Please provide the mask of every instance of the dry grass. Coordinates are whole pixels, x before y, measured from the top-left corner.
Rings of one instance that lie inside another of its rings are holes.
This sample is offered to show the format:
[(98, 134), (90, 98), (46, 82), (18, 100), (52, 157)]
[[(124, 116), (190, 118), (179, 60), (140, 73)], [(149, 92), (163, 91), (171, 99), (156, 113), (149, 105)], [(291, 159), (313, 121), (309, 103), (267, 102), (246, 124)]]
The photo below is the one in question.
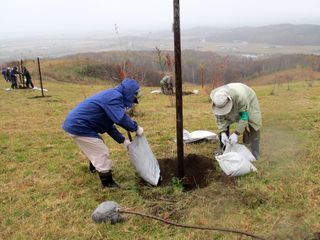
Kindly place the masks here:
[(298, 82), (304, 81), (306, 82), (317, 79), (320, 79), (320, 73), (318, 72), (311, 71), (310, 69), (306, 68), (297, 68), (295, 69), (285, 70), (278, 72), (274, 74), (267, 75), (260, 77), (255, 78), (248, 81), (248, 84), (255, 85), (260, 85), (275, 84), (278, 86), (285, 87), (288, 91), (288, 83), (289, 85), (289, 89), (290, 91), (290, 87), (293, 83)]
[[(154, 213), (164, 217), (190, 224), (206, 224), (246, 230), (274, 239), (312, 239), (313, 233), (320, 232), (319, 144), (320, 126), (319, 112), (320, 108), (320, 85), (317, 81), (313, 87), (307, 87), (305, 82), (293, 83), (291, 92), (280, 86), (275, 96), (269, 95), (272, 85), (254, 87), (258, 95), (263, 114), (262, 153), (261, 159), (256, 165), (260, 172), (239, 178), (231, 184), (219, 179), (212, 181), (208, 187), (183, 193), (176, 184), (164, 187), (154, 188), (147, 186), (141, 186), (124, 148), (105, 136), (106, 143), (110, 147), (114, 166), (115, 177), (124, 189), (120, 190), (102, 190), (97, 175), (88, 174), (86, 159), (72, 140), (61, 130), (61, 125), (68, 111), (83, 99), (82, 90), (88, 96), (106, 88), (105, 84), (81, 85), (57, 82), (44, 82), (49, 91), (46, 98), (31, 98), (41, 93), (32, 90), (0, 91), (0, 123), (0, 239), (241, 239), (235, 235), (194, 231), (170, 227), (148, 220), (130, 216), (124, 223), (115, 225), (104, 224), (95, 226), (89, 217), (99, 203), (106, 200), (113, 200), (125, 207), (148, 213)], [(175, 110), (168, 96), (150, 95), (151, 88), (143, 88), (141, 103), (138, 107), (136, 120), (144, 129), (149, 142), (157, 158), (175, 157)], [(204, 90), (198, 95), (184, 96), (184, 127), (188, 130), (202, 129), (216, 131), (216, 127), (210, 109), (209, 95)], [(211, 157), (218, 144), (202, 143), (185, 147), (186, 154), (194, 153)], [(7, 87), (1, 81), (1, 89)]]

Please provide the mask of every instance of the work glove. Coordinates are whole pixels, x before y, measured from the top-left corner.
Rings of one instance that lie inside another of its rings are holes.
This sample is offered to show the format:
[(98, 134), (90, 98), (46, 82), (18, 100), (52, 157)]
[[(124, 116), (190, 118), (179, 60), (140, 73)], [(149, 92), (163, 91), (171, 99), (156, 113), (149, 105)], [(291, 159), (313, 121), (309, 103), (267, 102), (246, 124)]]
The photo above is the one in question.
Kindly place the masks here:
[(129, 140), (125, 139), (123, 143), (126, 150), (127, 149), (128, 151), (128, 148), (131, 143)]
[(229, 140), (227, 135), (224, 131), (222, 134), (221, 132), (221, 141), (225, 146), (228, 142), (229, 144)]
[(144, 131), (142, 127), (138, 126), (137, 131), (136, 132), (137, 136), (141, 136), (142, 135)]
[(238, 135), (235, 133), (233, 133), (229, 138), (230, 144), (234, 144), (238, 142)]

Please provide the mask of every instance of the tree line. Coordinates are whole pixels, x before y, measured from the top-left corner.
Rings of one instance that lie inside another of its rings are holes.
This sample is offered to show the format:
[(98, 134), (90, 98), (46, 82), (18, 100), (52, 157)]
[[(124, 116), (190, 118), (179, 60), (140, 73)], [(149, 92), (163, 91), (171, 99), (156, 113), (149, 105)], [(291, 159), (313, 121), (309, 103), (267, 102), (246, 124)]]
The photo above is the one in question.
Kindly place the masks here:
[[(190, 50), (184, 50), (182, 53), (182, 77), (184, 82), (206, 85), (212, 85), (213, 87), (232, 82), (243, 82), (250, 79), (288, 69), (297, 68), (307, 68), (316, 71), (320, 71), (320, 56), (314, 55), (305, 55), (301, 54), (276, 56), (269, 58), (254, 59), (232, 56), (226, 56), (218, 55), (212, 52), (206, 52)], [(91, 77), (107, 81), (119, 81), (125, 76), (134, 78), (139, 81), (142, 85), (149, 86), (158, 86), (161, 79), (165, 74), (174, 72), (174, 53), (171, 51), (161, 51), (158, 47), (153, 51), (115, 51), (99, 53), (85, 53), (68, 56), (62, 59), (77, 63), (75, 74), (80, 77)]]

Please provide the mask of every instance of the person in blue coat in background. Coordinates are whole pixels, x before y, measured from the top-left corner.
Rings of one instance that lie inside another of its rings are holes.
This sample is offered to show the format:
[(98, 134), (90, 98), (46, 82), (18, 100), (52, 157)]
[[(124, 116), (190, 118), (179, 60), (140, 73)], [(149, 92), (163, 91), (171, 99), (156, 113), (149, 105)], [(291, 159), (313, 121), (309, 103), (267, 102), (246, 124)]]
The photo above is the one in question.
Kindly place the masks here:
[(94, 173), (95, 169), (98, 173), (103, 187), (107, 187), (111, 188), (120, 186), (113, 180), (112, 173), (112, 161), (110, 158), (108, 148), (99, 134), (107, 133), (109, 135), (120, 144), (124, 144), (126, 149), (130, 143), (117, 129), (115, 124), (131, 132), (135, 132), (140, 137), (143, 133), (143, 129), (133, 120), (126, 114), (126, 110), (132, 107), (134, 103), (138, 103), (137, 96), (140, 89), (139, 84), (135, 80), (126, 78), (116, 87), (101, 92), (86, 99), (69, 112), (62, 127), (68, 133), (73, 137), (80, 148), (88, 158), (90, 161), (90, 171)]
[(3, 77), (6, 82), (8, 81), (6, 73), (7, 72), (6, 68), (2, 68), (2, 73)]
[(17, 67), (16, 66), (10, 71), (10, 75), (11, 87), (13, 89), (17, 89), (18, 87), (16, 74), (18, 74), (22, 75), (23, 74), (17, 71)]

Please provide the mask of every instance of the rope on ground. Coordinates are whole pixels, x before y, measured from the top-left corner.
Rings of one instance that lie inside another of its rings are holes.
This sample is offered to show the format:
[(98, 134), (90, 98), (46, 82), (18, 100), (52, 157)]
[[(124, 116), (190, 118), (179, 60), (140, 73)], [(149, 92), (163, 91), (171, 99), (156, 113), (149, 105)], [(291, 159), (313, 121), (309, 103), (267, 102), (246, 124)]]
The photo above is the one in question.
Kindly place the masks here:
[(246, 232), (238, 230), (222, 228), (217, 227), (199, 226), (195, 225), (181, 224), (174, 222), (169, 221), (156, 216), (145, 214), (128, 210), (118, 209), (119, 213), (129, 214), (136, 215), (143, 217), (151, 218), (164, 223), (178, 227), (195, 229), (213, 231), (219, 231), (233, 233), (244, 235), (257, 239), (262, 240), (267, 240), (263, 237), (259, 236)]

